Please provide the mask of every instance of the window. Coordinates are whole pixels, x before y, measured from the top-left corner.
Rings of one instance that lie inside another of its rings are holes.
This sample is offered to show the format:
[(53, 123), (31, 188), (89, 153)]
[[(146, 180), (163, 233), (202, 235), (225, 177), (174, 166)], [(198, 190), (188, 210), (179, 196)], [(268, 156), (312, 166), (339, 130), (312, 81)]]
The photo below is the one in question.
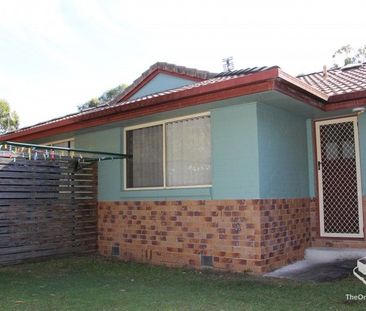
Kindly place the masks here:
[(150, 187), (160, 187), (164, 185), (163, 178), (163, 125), (161, 125), (132, 130), (126, 132), (126, 138), (127, 154), (132, 154), (134, 159), (127, 161), (127, 188)]
[(191, 119), (188, 119), (170, 122), (166, 123), (166, 182), (167, 186), (177, 186), (206, 185), (211, 183), (211, 172), (210, 157), (211, 153), (210, 136), (210, 120), (208, 116)]
[[(45, 143), (44, 145), (55, 147), (70, 148), (72, 149), (75, 148), (75, 143), (74, 138), (69, 138), (71, 139), (62, 140), (58, 141), (50, 142)], [(67, 155), (73, 154), (73, 152), (67, 151)], [(61, 155), (63, 155), (63, 152), (61, 152)]]
[(211, 142), (210, 119), (209, 114), (201, 114), (190, 117), (168, 120), (138, 127), (125, 128), (125, 135), (126, 153), (133, 155), (133, 158), (126, 160), (125, 179), (126, 185), (126, 189), (147, 188), (161, 188), (180, 187), (207, 186), (211, 184)]
[(68, 139), (66, 140), (58, 141), (46, 143), (45, 145), (47, 145), (57, 147), (70, 148), (74, 148), (74, 139)]

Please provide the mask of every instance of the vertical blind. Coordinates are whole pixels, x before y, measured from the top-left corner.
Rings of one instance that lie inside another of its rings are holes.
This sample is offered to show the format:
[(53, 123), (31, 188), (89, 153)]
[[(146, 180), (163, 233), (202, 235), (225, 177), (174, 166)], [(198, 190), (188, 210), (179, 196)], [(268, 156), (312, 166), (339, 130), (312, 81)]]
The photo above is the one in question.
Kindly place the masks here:
[(127, 188), (150, 187), (160, 187), (164, 185), (163, 176), (163, 129), (162, 125), (158, 125), (129, 131), (126, 134), (126, 139), (127, 153), (133, 155), (132, 159), (127, 161)]
[(208, 116), (195, 118), (166, 123), (166, 154), (167, 160), (166, 164), (167, 174), (167, 186), (180, 186), (203, 185), (207, 185), (211, 183), (211, 147), (210, 124), (210, 120)]
[[(126, 131), (126, 152), (133, 155), (133, 158), (126, 161), (126, 178), (127, 188), (156, 187), (163, 187), (207, 185), (211, 184), (211, 141), (210, 116), (200, 116), (197, 117), (169, 122), (160, 125), (130, 130)], [(163, 126), (165, 126), (165, 148), (162, 147), (164, 142), (163, 135)], [(164, 183), (164, 167), (166, 174)], [(166, 162), (164, 164), (164, 149)]]

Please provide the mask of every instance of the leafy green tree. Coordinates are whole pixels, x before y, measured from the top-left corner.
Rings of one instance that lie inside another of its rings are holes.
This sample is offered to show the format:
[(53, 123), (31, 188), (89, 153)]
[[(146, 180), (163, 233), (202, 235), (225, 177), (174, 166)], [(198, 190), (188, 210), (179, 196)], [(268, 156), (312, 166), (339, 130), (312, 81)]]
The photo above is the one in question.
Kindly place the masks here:
[(7, 101), (0, 99), (0, 132), (1, 134), (17, 129), (19, 126), (19, 119), (18, 115), (15, 111), (11, 111), (9, 103)]
[(353, 64), (362, 63), (366, 61), (366, 45), (363, 46), (357, 49), (353, 48), (350, 44), (343, 46), (334, 52), (333, 56), (334, 67), (337, 68), (348, 65)]
[(96, 98), (94, 98), (83, 104), (78, 106), (78, 110), (81, 111), (88, 109), (97, 107), (97, 106), (105, 104), (109, 102), (115, 98), (120, 94), (124, 91), (123, 90), (128, 86), (126, 84), (122, 84), (118, 86), (103, 93), (100, 97)]

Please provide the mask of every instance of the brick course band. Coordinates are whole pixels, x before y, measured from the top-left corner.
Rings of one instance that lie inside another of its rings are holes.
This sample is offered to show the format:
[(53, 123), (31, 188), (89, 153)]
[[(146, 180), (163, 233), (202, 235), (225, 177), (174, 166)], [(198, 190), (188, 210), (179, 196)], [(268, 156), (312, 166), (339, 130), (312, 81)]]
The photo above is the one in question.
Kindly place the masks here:
[(171, 201), (141, 201), (119, 202), (99, 202), (98, 211), (98, 248), (100, 253), (105, 256), (112, 256), (112, 248), (119, 250), (118, 257), (124, 260), (171, 266), (185, 266), (201, 269), (201, 255), (212, 256), (212, 264), (214, 269), (238, 272), (244, 272), (263, 273), (292, 262), (303, 258), (305, 249), (310, 245), (310, 199), (277, 199), (275, 200), (245, 200)]

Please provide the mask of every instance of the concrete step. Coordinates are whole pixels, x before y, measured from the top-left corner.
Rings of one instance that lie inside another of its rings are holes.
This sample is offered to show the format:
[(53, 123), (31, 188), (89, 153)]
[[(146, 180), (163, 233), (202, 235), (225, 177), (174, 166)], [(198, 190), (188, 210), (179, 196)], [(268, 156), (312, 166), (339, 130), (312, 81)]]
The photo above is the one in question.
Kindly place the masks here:
[(323, 263), (336, 261), (340, 260), (357, 259), (364, 257), (366, 257), (366, 248), (361, 249), (351, 248), (341, 248), (319, 247), (312, 247), (305, 250), (305, 259), (315, 263)]
[(342, 249), (338, 248), (308, 248), (305, 252), (305, 256), (304, 260), (298, 261), (292, 264), (280, 268), (272, 272), (265, 274), (266, 277), (286, 278), (298, 280), (325, 281), (332, 281), (351, 275), (353, 270), (357, 265), (358, 261), (357, 260), (366, 256), (366, 249), (360, 249), (346, 248)]

